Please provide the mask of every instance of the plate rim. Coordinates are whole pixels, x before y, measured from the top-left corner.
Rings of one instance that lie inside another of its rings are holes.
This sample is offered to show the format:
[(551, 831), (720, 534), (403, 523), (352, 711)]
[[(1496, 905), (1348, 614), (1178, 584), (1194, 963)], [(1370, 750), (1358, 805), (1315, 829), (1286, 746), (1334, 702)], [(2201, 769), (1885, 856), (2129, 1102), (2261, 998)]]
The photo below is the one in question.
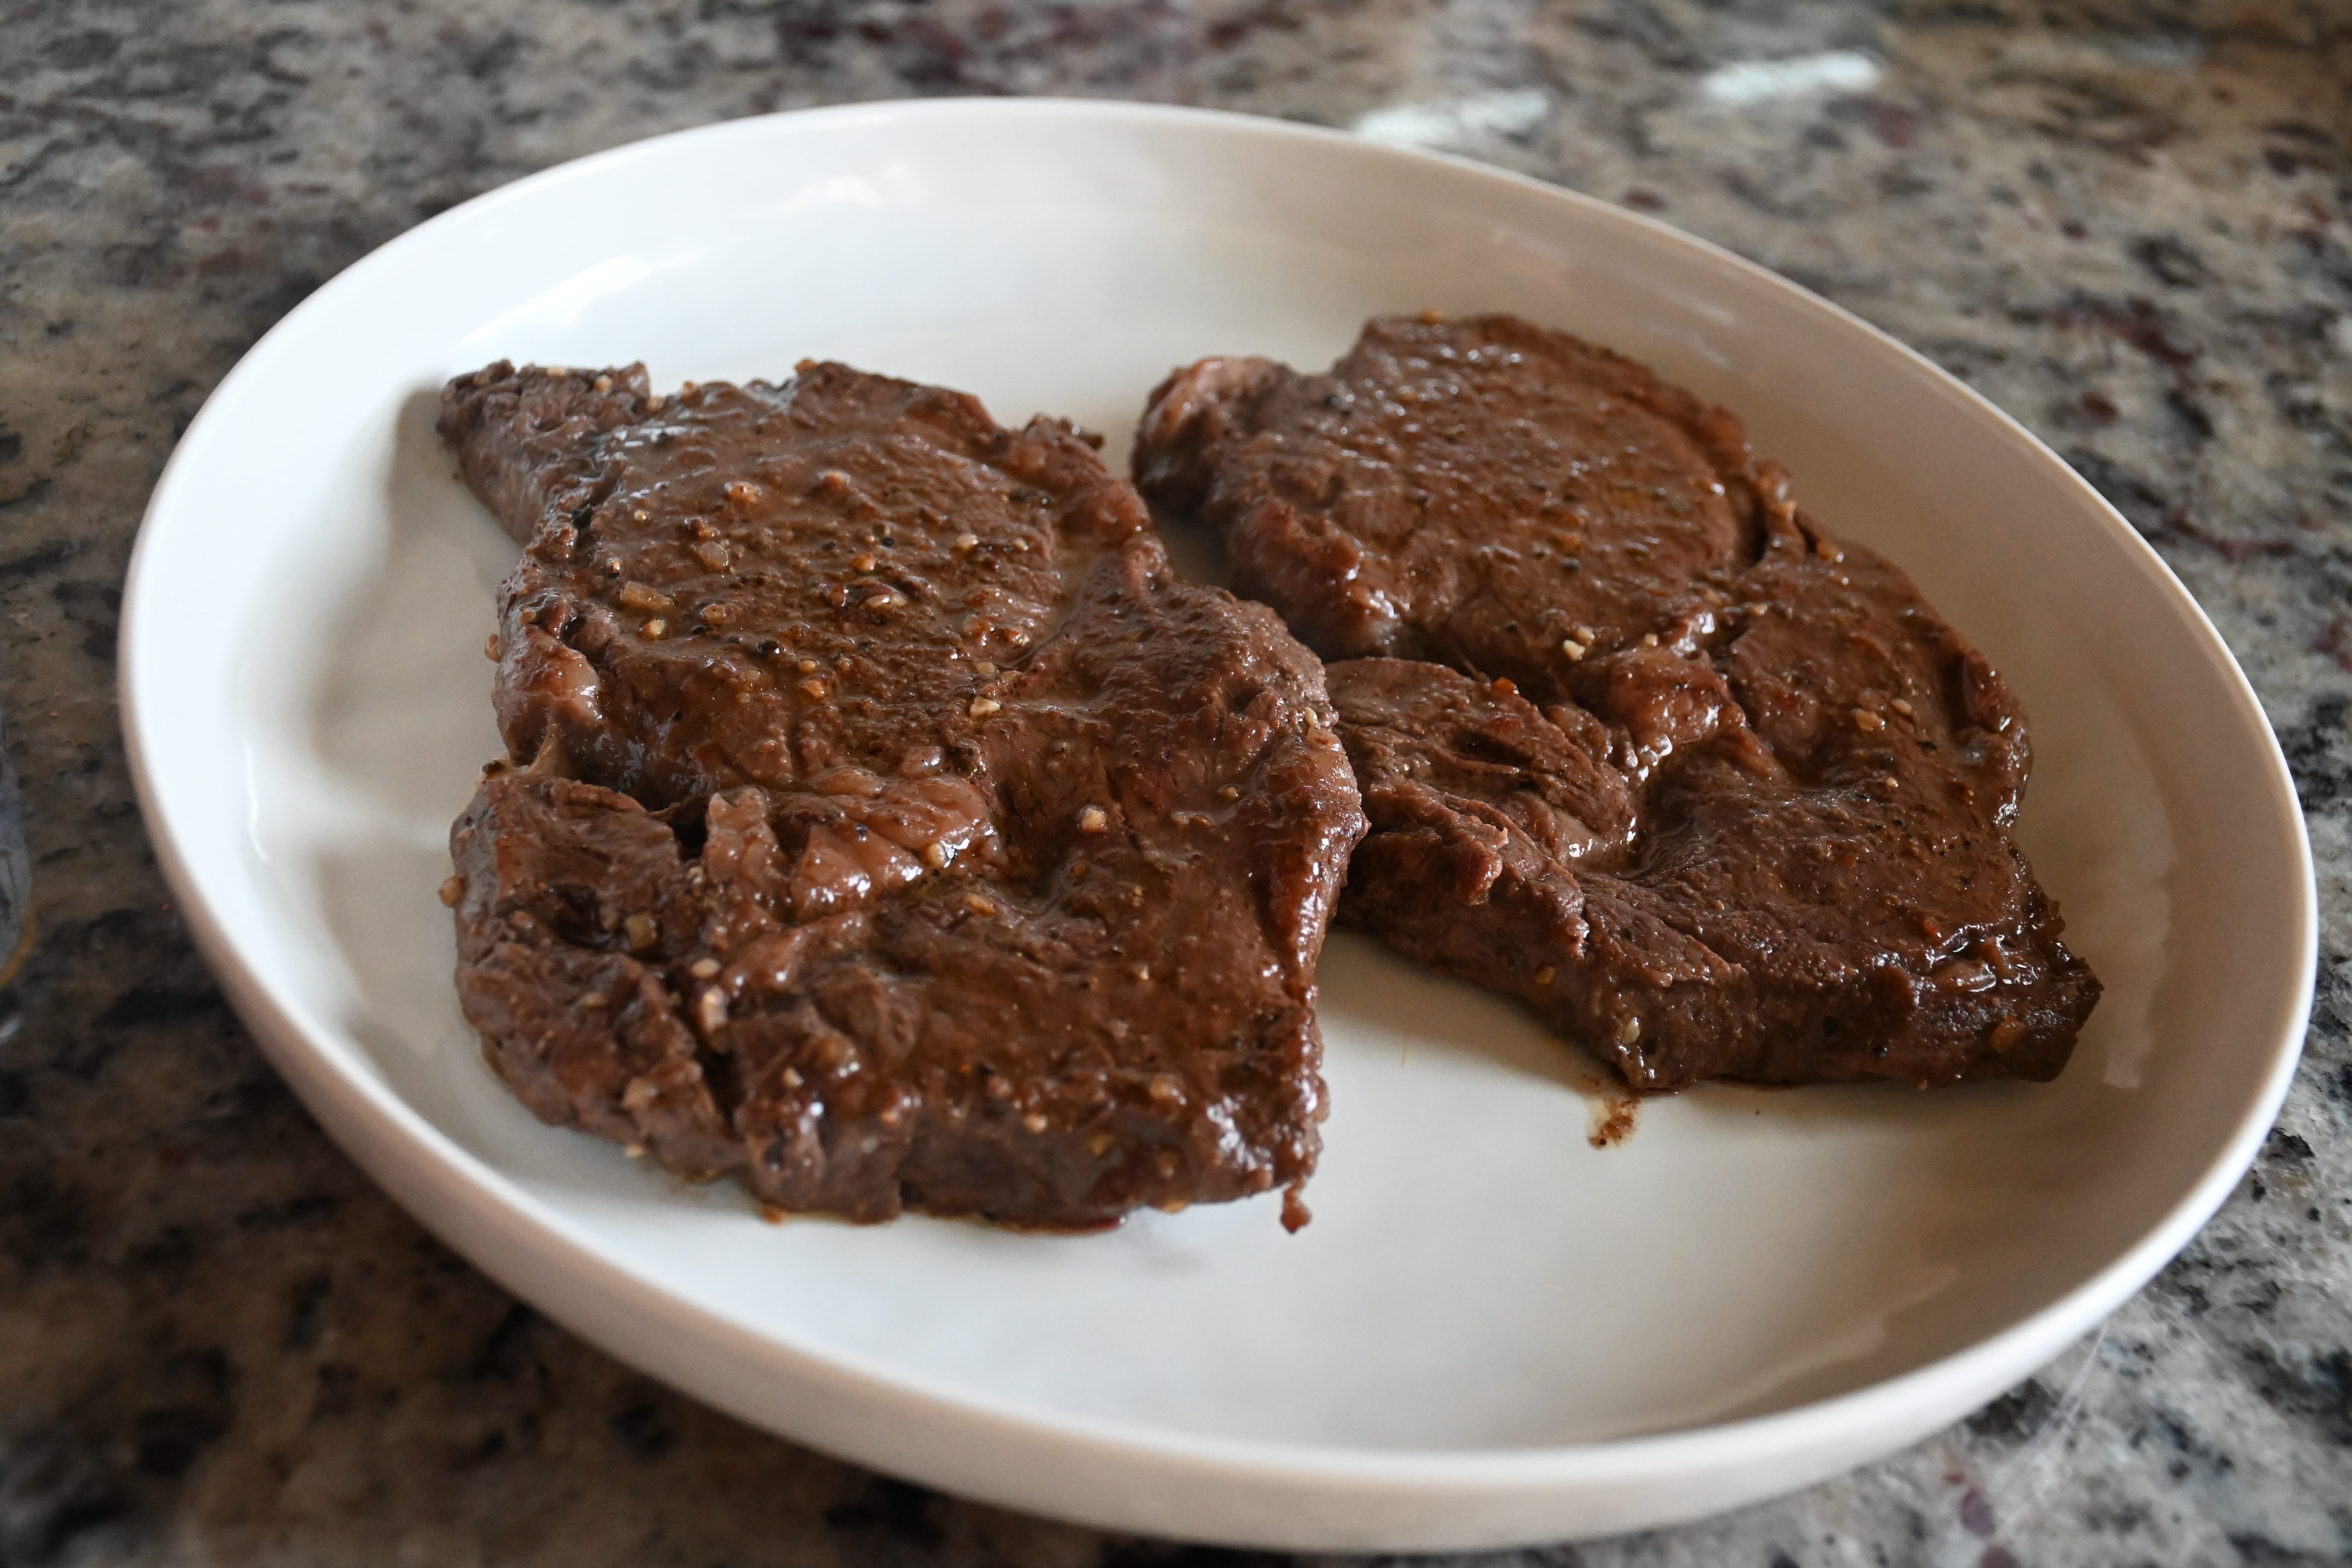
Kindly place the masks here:
[[(130, 770), (149, 839), (198, 947), (269, 1060), (340, 1144), (425, 1226), (517, 1295), (547, 1306), (547, 1281), (519, 1278), (532, 1238), (559, 1243), (569, 1260), (552, 1314), (622, 1361), (644, 1365), (644, 1350), (580, 1323), (580, 1290), (635, 1300), (635, 1312), (692, 1321), (697, 1335), (743, 1342), (803, 1384), (836, 1384), (852, 1397), (913, 1405), (978, 1428), (970, 1436), (1177, 1467), (1194, 1485), (1277, 1484), (1349, 1491), (1375, 1489), (1425, 1500), (1671, 1479), (1741, 1456), (1816, 1454), (1843, 1433), (1864, 1450), (1746, 1493), (1760, 1497), (1840, 1469), (1943, 1425), (2042, 1364), (2136, 1295), (2219, 1209), (2257, 1153), (2294, 1078), (2314, 999), (2320, 916), (2308, 828), (2274, 731), (2237, 659), (2176, 574), (2103, 496), (2017, 419), (1918, 352), (1835, 303), (1718, 244), (1578, 191), (1456, 155), (1379, 143), (1329, 128), (1212, 109), (1076, 98), (874, 100), (788, 110), (671, 131), (569, 160), (482, 193), (395, 236), (352, 263), (270, 327), (216, 384), (171, 454), (144, 509), (124, 582), (116, 687)], [(618, 165), (672, 155), (680, 146), (772, 134), (779, 126), (894, 124), (970, 116), (997, 121), (1104, 119), (1189, 135), (1193, 130), (1345, 147), (1356, 155), (1441, 166), (1698, 251), (1771, 291), (1781, 291), (1898, 355), (1949, 401), (2017, 444), (2076, 492), (2166, 600), (2228, 689), (2233, 718), (2260, 738), (2266, 815), (2283, 805), (2299, 875), (2291, 903), (2297, 951), (2294, 998), (2282, 1012), (2272, 1060), (2217, 1158), (2140, 1238), (2051, 1301), (1960, 1349), (1869, 1384), (1761, 1415), (1617, 1438), (1491, 1448), (1362, 1448), (1169, 1431), (1141, 1422), (1038, 1409), (945, 1387), (852, 1353), (787, 1342), (679, 1292), (600, 1249), (591, 1235), (456, 1142), (389, 1087), (310, 1037), (321, 1030), (248, 967), (180, 845), (147, 736), (148, 657), (142, 646), (159, 544), (194, 462), (234, 403), (323, 301), (349, 293), (434, 233)], [(1013, 1489), (949, 1481), (919, 1478), (1016, 1506), (1128, 1529), (1131, 1521)], [(439, 1187), (471, 1190), (480, 1235), (471, 1247), (454, 1237)], [(793, 1429), (786, 1434), (881, 1468), (899, 1468), (889, 1453)], [(1422, 1546), (1492, 1545), (1526, 1538), (1434, 1531), (1406, 1542)], [(1178, 1531), (1198, 1538), (1282, 1546), (1325, 1544), (1328, 1531), (1303, 1538)], [(689, 1385), (694, 1395), (772, 1431), (784, 1428), (721, 1393)], [(1731, 1505), (1718, 1498), (1685, 1513), (1651, 1510), (1643, 1519), (1659, 1524)]]

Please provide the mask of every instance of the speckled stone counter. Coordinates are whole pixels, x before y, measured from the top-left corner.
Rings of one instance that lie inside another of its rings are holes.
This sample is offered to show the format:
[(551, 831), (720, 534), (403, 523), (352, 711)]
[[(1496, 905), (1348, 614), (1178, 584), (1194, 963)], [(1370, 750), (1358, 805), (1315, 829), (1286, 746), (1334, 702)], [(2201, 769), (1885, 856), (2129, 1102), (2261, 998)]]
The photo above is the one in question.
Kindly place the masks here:
[(178, 431), (257, 335), (337, 268), (451, 203), (562, 159), (685, 124), (829, 101), (923, 94), (1056, 92), (1204, 103), (1449, 148), (1648, 211), (1775, 267), (1914, 344), (2019, 416), (2096, 483), (2168, 558), (2244, 663), (2296, 771), (2318, 858), (2325, 921), (2315, 1016), (2298, 1082), (2254, 1169), (2205, 1234), (2100, 1332), (1964, 1424), (1890, 1459), (1800, 1494), (1687, 1528), (1503, 1556), (1542, 1564), (2273, 1564), (2352, 1562), (2352, 16), (2326, 0), (1931, 0), (1829, 5), (1804, 0), (701, 0), (698, 3), (0, 0), (0, 700), (26, 796), (40, 932), (18, 986), (26, 1021), (0, 1047), (0, 1564), (1135, 1564), (1223, 1562), (1227, 1554), (1101, 1535), (939, 1498), (740, 1428), (614, 1363), (509, 1299), (420, 1231), (318, 1133), (228, 1014), (173, 913), (132, 805), (113, 700), (115, 613), (140, 510)]

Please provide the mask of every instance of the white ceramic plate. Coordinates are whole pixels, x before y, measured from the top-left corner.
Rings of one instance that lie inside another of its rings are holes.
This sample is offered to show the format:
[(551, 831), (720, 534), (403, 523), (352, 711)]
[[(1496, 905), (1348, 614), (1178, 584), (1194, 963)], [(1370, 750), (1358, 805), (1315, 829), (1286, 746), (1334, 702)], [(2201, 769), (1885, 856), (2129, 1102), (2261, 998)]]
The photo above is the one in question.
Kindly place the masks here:
[[(2141, 1285), (2206, 1219), (2251, 1158), (2291, 1075), (2312, 989), (2315, 898), (2295, 799), (2268, 727), (2221, 643), (2166, 569), (2086, 485), (2005, 416), (1902, 347), (1771, 275), (1645, 219), (1495, 171), (1267, 121), (1129, 105), (953, 101), (841, 109), (717, 125), (568, 164), (443, 215), (364, 259), (296, 310), (224, 381), (182, 443), (152, 501), (131, 575), (121, 668), (126, 723), (152, 837), (205, 949), (252, 1031), (327, 1129), (405, 1205), (503, 1283), (616, 1354), (751, 1422), (950, 1490), (1116, 1528), (1314, 1549), (1466, 1546), (1623, 1530), (1696, 1515), (1828, 1475), (1936, 1429), (2050, 1359)], [(454, 1002), (445, 832), (497, 744), (482, 645), (512, 549), (457, 482), (429, 426), (443, 379), (493, 359), (649, 363), (657, 383), (782, 374), (807, 354), (975, 390), (1008, 423), (1044, 408), (1108, 433), (1115, 459), (1158, 376), (1212, 351), (1328, 363), (1370, 312), (1507, 309), (1610, 342), (1739, 412), (1826, 523), (1900, 560), (2022, 692), (2040, 754), (2023, 837), (2108, 994), (2055, 1086), (1695, 1092), (1648, 1106), (1624, 1146), (1593, 1149), (1578, 1062), (1510, 1005), (1411, 970), (1360, 938), (1335, 939), (1322, 973), (1333, 1112), (1307, 1231), (1285, 1235), (1273, 1199), (1139, 1218), (1116, 1233), (1055, 1239), (912, 1217), (884, 1228), (758, 1221), (731, 1188), (684, 1189), (599, 1142), (536, 1124), (488, 1077)]]

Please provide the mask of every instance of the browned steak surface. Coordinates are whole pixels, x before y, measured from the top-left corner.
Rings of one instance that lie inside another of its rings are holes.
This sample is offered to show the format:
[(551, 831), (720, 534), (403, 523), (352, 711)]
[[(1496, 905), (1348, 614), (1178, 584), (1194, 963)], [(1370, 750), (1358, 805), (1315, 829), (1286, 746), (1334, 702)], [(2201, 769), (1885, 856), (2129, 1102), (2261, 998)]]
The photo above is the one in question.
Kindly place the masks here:
[(1262, 360), (1205, 360), (1157, 389), (1139, 429), (1134, 471), (1152, 501), (1224, 531), (1238, 588), (1272, 605), (1322, 654), (1372, 830), (1354, 857), (1341, 912), (1416, 959), (1519, 996), (1646, 1089), (1723, 1078), (1776, 1082), (2055, 1076), (2099, 994), (2016, 844), (2012, 828), (2030, 765), (2024, 717), (2008, 686), (1888, 561), (1831, 538), (1792, 505), (1784, 470), (1754, 458), (1739, 423), (1620, 355), (1508, 317), (1377, 320), (1329, 374), (1306, 375)]
[(517, 771), (488, 778), (454, 829), (462, 1002), (499, 1073), (541, 1118), (612, 1137), (688, 1175), (734, 1173), (767, 1204), (875, 1221), (908, 1207), (1055, 1228), (1105, 1224), (1129, 1209), (1245, 1195), (1307, 1179), (1324, 1111), (1312, 973), (1346, 860), (1364, 826), (1318, 663), (1265, 608), (1175, 578), (1136, 492), (1104, 470), (1090, 443), (1054, 420), (1002, 430), (971, 396), (815, 363), (782, 386), (714, 384), (655, 397), (640, 368), (582, 374), (498, 364), (449, 384), (440, 423), (472, 486), (526, 549), (499, 595), (498, 715)]

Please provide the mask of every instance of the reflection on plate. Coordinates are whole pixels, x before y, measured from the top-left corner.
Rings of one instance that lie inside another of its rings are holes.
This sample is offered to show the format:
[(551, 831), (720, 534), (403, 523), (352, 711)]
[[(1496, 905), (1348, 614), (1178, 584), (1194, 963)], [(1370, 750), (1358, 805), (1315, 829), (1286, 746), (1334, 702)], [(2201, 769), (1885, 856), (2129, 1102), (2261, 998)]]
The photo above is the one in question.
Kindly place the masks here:
[[(2262, 715), (2213, 633), (2150, 552), (2051, 453), (1927, 363), (1790, 285), (1649, 221), (1496, 172), (1270, 122), (1130, 105), (938, 101), (793, 114), (667, 137), (555, 170), (434, 219), (323, 288), (258, 345), (207, 404), (155, 492), (131, 579), (121, 682), (143, 803), (168, 870), (241, 1014), (323, 1123), (409, 1208), (507, 1285), (619, 1355), (751, 1421), (949, 1489), (1118, 1528), (1309, 1548), (1464, 1546), (1618, 1530), (1691, 1516), (1835, 1472), (1950, 1421), (2054, 1355), (2143, 1282), (2219, 1204), (2276, 1110), (2302, 1031), (2313, 966), (2313, 883), (2291, 786)], [(2032, 714), (2039, 760), (2022, 836), (2109, 993), (2058, 1084), (1757, 1092), (1714, 1086), (1645, 1106), (1637, 1136), (1597, 1149), (1579, 1077), (1591, 1070), (1508, 1004), (1412, 970), (1360, 937), (1336, 937), (1322, 970), (1333, 1110), (1308, 1230), (1285, 1235), (1275, 1199), (1141, 1217), (1106, 1235), (1047, 1238), (915, 1218), (884, 1228), (757, 1221), (733, 1188), (689, 1189), (530, 1118), (488, 1078), (454, 1003), (445, 833), (496, 742), (481, 647), (511, 548), (457, 483), (429, 427), (439, 383), (491, 359), (649, 363), (656, 383), (782, 374), (809, 354), (977, 391), (1002, 420), (1053, 410), (1125, 442), (1145, 393), (1170, 366), (1216, 351), (1326, 363), (1372, 311), (1510, 310), (1613, 344), (1739, 412), (1827, 526), (1889, 552), (2010, 675)]]

